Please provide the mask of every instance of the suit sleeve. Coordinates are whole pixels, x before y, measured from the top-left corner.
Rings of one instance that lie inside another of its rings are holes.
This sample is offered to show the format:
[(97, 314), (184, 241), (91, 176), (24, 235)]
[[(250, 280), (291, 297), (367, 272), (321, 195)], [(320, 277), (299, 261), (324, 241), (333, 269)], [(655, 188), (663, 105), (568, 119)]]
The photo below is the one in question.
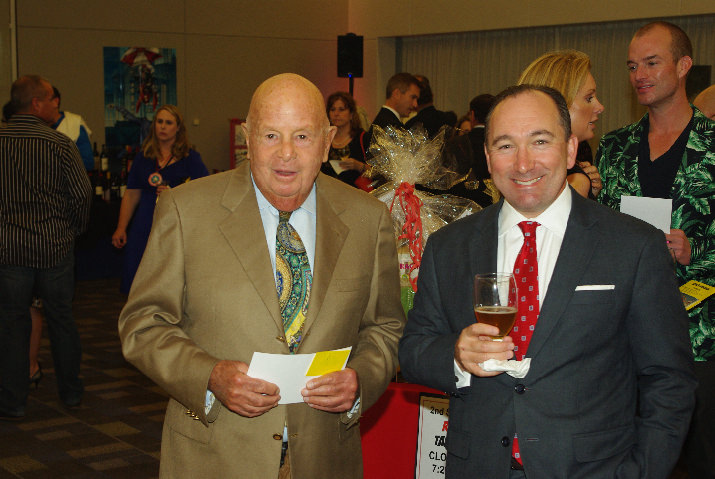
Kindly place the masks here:
[(433, 235), (428, 241), (423, 256), (418, 281), (418, 293), (415, 297), (414, 308), (410, 311), (404, 334), (400, 342), (399, 359), (403, 376), (410, 382), (421, 384), (450, 393), (456, 393), (456, 381), (454, 371), (454, 348), (460, 333), (452, 330), (444, 313), (435, 266), (435, 243)]
[(652, 234), (647, 237), (635, 275), (633, 293), (626, 323), (637, 374), (639, 397), (639, 413), (636, 418), (636, 444), (631, 454), (620, 468), (617, 477), (661, 478), (667, 478), (676, 462), (688, 428), (695, 401), (694, 392), (696, 385), (693, 371), (692, 356), (689, 339), (687, 335), (688, 321), (678, 289), (674, 274), (666, 274), (673, 270), (672, 261), (660, 234)]
[(196, 344), (184, 331), (183, 326), (192, 319), (185, 316), (184, 301), (184, 254), (181, 218), (170, 190), (161, 196), (157, 204), (150, 237), (127, 302), (119, 317), (119, 333), (125, 358), (186, 407), (194, 411), (205, 422), (205, 400), (210, 374), (219, 359), (212, 356)]
[[(374, 262), (372, 269), (369, 301), (359, 328), (359, 337), (357, 346), (353, 351), (347, 366), (357, 372), (360, 388), (360, 410), (366, 410), (376, 402), (385, 390), (390, 380), (395, 375), (397, 359), (397, 346), (404, 327), (405, 319), (404, 313), (400, 300), (399, 277), (395, 242), (391, 217), (387, 209), (383, 206), (375, 246)], [(342, 422), (350, 425), (355, 423), (360, 414), (355, 414), (350, 418), (343, 412)]]

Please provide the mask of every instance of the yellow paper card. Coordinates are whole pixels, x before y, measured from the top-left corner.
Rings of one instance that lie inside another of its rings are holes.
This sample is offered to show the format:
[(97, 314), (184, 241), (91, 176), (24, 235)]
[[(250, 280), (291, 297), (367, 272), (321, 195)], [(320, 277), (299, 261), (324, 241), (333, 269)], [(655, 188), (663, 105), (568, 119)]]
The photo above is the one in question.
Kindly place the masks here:
[(685, 308), (689, 310), (699, 304), (711, 295), (715, 293), (715, 287), (693, 280), (691, 280), (681, 286), (680, 290)]
[(343, 369), (346, 363), (350, 353), (351, 349), (344, 349), (340, 350), (326, 351), (316, 353), (306, 373), (306, 376), (319, 376)]

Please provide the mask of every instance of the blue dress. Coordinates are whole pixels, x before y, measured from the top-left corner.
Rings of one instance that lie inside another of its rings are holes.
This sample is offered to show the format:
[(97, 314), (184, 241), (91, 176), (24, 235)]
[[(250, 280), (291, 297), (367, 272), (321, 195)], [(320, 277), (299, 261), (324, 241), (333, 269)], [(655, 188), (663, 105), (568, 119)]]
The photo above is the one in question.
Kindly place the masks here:
[[(154, 210), (157, 197), (156, 192), (156, 187), (149, 185), (148, 177), (157, 170), (156, 160), (147, 158), (140, 152), (134, 160), (127, 181), (127, 189), (141, 189), (141, 197), (128, 228), (120, 290), (127, 295), (144, 252), (152, 225)], [(208, 172), (198, 152), (190, 150), (188, 156), (158, 171), (164, 180), (172, 188), (179, 186), (189, 180), (207, 176)]]

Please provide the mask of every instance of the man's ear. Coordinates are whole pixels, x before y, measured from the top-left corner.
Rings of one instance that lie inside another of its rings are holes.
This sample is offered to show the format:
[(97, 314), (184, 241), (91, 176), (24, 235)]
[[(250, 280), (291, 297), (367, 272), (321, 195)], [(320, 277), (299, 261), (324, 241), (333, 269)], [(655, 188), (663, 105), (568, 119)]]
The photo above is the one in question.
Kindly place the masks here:
[(32, 97), (31, 104), (32, 112), (34, 113), (38, 113), (40, 110), (40, 99), (36, 97), (34, 97), (33, 99)]
[(683, 56), (678, 60), (677, 65), (677, 69), (679, 78), (684, 79), (690, 69), (692, 68), (693, 64), (692, 58), (689, 56)]
[(492, 173), (490, 161), (490, 155), (485, 141), (484, 147), (484, 151), (485, 153), (488, 170), (491, 176)]
[(578, 141), (577, 137), (573, 134), (567, 139), (567, 170), (573, 167), (575, 163), (577, 155), (578, 149)]
[(333, 140), (337, 132), (337, 126), (329, 126), (327, 133), (325, 154), (322, 163), (326, 163), (328, 161), (330, 148)]
[(249, 137), (250, 137), (248, 128), (246, 122), (244, 122), (240, 124), (241, 129), (242, 128), (247, 148), (247, 156), (246, 158), (250, 160), (251, 155), (250, 152), (251, 152), (250, 141)]

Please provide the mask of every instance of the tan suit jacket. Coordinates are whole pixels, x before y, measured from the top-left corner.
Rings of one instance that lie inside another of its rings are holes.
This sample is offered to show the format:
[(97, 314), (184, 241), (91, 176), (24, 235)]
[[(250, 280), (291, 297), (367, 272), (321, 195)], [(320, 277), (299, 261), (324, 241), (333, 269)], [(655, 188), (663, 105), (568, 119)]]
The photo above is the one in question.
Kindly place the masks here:
[[(358, 416), (320, 412), (304, 404), (281, 405), (258, 417), (245, 419), (217, 402), (206, 416), (204, 405), (208, 381), (214, 365), (222, 358), (250, 363), (253, 351), (288, 354), (275, 286), (275, 280), (247, 161), (236, 170), (191, 182), (163, 194), (157, 206), (149, 242), (126, 305), (118, 321), (124, 356), (171, 395), (163, 428), (161, 478), (225, 477), (274, 478), (278, 475), (283, 427), (288, 424), (292, 478), (363, 477)], [(397, 343), (405, 321), (400, 301), (398, 271), (392, 223), (385, 205), (363, 193), (321, 174), (316, 181), (317, 210), (314, 276), (303, 339), (298, 354), (353, 346), (348, 366), (356, 370), (360, 384), (361, 411), (374, 404), (395, 372)], [(186, 414), (187, 409), (195, 412), (199, 421)]]

